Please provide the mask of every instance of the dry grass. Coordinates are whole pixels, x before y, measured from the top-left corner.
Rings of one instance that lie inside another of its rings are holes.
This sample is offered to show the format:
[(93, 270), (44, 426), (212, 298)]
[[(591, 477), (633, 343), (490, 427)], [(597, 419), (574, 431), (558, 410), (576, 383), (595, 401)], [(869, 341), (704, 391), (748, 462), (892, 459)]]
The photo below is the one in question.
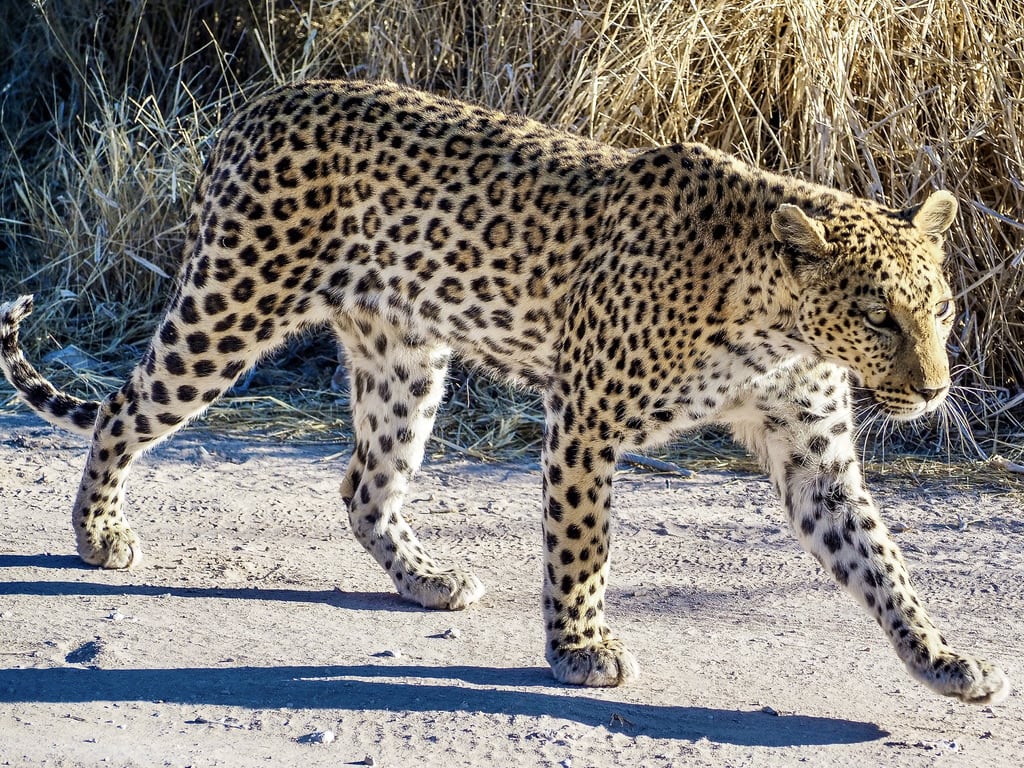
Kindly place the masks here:
[[(1019, 457), (1024, 409), (1024, 63), (1024, 17), (1016, 0), (962, 0), (946, 3), (899, 0), (630, 1), (487, 3), (470, 0), (311, 0), (301, 3), (254, 0), (148, 0), (52, 0), (46, 4), (4, 3), (0, 15), (0, 165), (0, 296), (34, 290), (42, 300), (25, 337), (33, 355), (74, 343), (119, 376), (135, 360), (146, 342), (177, 265), (183, 210), (209, 136), (234, 103), (276, 81), (325, 76), (387, 78), (518, 112), (626, 147), (700, 139), (762, 165), (837, 186), (896, 205), (922, 199), (933, 188), (950, 188), (963, 205), (949, 248), (961, 315), (951, 345), (963, 409), (982, 451)], [(470, 406), (451, 409), (437, 439), (482, 454), (535, 444), (539, 432), (535, 399), (462, 375), (453, 384), (452, 399)], [(212, 418), (288, 420), (288, 412), (255, 395), (283, 398), (300, 415), (314, 405), (296, 392), (295, 378), (312, 393), (325, 389), (334, 363), (331, 347), (305, 343), (290, 349), (274, 368), (265, 367), (252, 390)], [(951, 454), (951, 440), (925, 432), (915, 442)]]

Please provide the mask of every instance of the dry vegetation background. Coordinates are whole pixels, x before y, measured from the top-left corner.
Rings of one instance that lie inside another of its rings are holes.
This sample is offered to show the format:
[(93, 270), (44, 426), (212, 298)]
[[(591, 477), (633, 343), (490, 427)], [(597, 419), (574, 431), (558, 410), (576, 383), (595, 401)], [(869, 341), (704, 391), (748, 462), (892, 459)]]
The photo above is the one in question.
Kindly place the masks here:
[[(309, 77), (386, 78), (517, 112), (625, 147), (698, 140), (738, 153), (751, 162), (836, 186), (895, 205), (921, 200), (933, 188), (952, 189), (962, 205), (949, 248), (960, 313), (951, 344), (960, 407), (978, 443), (972, 446), (953, 422), (954, 438), (926, 431), (926, 443), (943, 452), (967, 447), (1019, 457), (1024, 411), (1024, 6), (1022, 0), (834, 0), (511, 2), (464, 0), (51, 0), (0, 3), (0, 296), (35, 291), (39, 308), (23, 334), (33, 359), (54, 351), (45, 367), (78, 391), (107, 392), (142, 353), (177, 268), (185, 204), (209, 141), (227, 112), (268, 84)], [(287, 430), (288, 416), (317, 408), (317, 423), (344, 419), (344, 398), (328, 393), (335, 351), (323, 342), (304, 340), (258, 371), (254, 383), (212, 414), (212, 418), (266, 419)], [(528, 444), (539, 434), (534, 399), (458, 374), (437, 440), (480, 454)]]

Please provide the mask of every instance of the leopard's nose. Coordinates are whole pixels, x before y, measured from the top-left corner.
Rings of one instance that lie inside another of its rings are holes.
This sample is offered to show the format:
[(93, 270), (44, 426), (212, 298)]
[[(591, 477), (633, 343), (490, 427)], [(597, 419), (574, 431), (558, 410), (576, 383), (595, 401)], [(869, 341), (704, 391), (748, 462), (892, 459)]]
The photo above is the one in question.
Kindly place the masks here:
[(949, 383), (936, 387), (929, 387), (915, 386), (914, 389), (926, 402), (930, 402), (944, 396), (949, 389)]

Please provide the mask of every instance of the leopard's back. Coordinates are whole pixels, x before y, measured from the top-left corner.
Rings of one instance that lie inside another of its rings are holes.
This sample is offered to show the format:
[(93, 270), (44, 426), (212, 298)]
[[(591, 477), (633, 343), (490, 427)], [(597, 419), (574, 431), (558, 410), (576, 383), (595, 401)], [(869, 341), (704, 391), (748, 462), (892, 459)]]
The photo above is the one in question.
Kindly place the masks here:
[(628, 158), (628, 153), (542, 126), (535, 122), (382, 83), (313, 82), (275, 90), (238, 112), (224, 128), (210, 157), (193, 209), (195, 244), (187, 255), (177, 300), (215, 309), (223, 306), (266, 335), (341, 313), (357, 319), (382, 317), (412, 336), (444, 341), (463, 357), (504, 377), (539, 385), (550, 377), (566, 299), (584, 261), (600, 242), (605, 185)]

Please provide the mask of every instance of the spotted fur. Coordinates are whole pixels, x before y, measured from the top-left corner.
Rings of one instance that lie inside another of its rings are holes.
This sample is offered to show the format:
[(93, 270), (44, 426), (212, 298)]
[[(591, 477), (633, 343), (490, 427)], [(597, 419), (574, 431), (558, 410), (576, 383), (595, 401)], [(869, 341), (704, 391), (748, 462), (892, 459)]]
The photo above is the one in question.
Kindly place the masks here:
[(427, 607), (459, 609), (479, 598), (484, 589), (472, 574), (436, 565), (401, 516), (401, 507), (434, 420), (452, 354), (496, 375), (542, 391), (546, 418), (543, 451), (544, 613), (548, 659), (558, 680), (596, 686), (622, 684), (637, 675), (637, 663), (605, 623), (613, 475), (617, 456), (704, 424), (721, 423), (766, 464), (798, 540), (876, 619), (913, 675), (940, 693), (977, 703), (1001, 700), (1010, 686), (998, 667), (952, 651), (928, 617), (862, 479), (852, 439), (851, 375), (895, 418), (912, 418), (937, 409), (950, 384), (944, 345), (953, 314), (950, 289), (942, 273), (942, 240), (957, 211), (949, 193), (934, 193), (921, 207), (897, 212), (831, 189), (764, 172), (699, 144), (628, 152), (515, 117), (383, 83), (316, 82), (280, 88), (248, 104), (224, 126), (197, 187), (177, 288), (146, 353), (123, 387), (101, 402), (85, 402), (56, 391), (22, 358), (16, 331), (32, 302), (23, 297), (0, 310), (0, 362), (10, 382), (41, 417), (93, 438), (73, 513), (79, 553), (87, 563), (118, 569), (139, 562), (139, 542), (122, 512), (123, 484), (134, 457), (199, 414), (253, 364), (299, 330), (311, 325), (332, 327), (345, 350), (353, 391), (354, 452), (341, 487), (352, 530), (405, 597)]

